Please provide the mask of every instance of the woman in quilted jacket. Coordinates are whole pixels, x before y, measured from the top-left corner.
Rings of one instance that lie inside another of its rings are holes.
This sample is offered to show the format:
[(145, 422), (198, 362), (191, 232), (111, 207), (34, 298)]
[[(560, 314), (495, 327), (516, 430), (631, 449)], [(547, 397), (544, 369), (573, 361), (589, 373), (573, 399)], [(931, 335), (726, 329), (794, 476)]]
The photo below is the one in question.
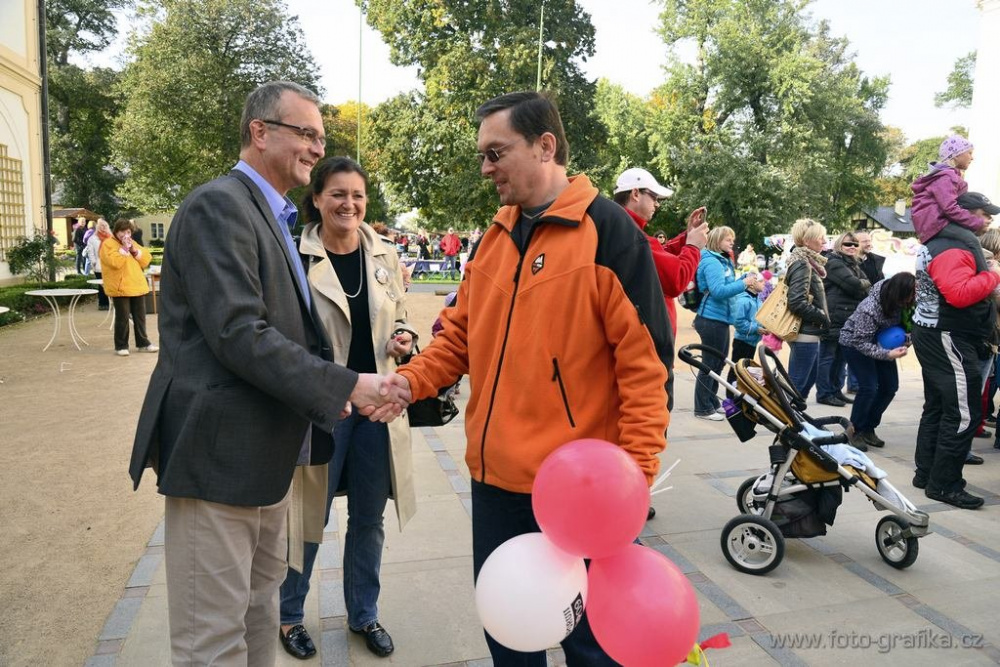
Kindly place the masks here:
[(838, 341), (841, 328), (870, 290), (871, 285), (858, 261), (860, 243), (852, 231), (843, 234), (835, 241), (833, 251), (828, 255), (824, 283), (827, 304), (831, 325), (821, 339), (817, 372), (817, 403), (840, 407), (853, 402), (842, 391), (846, 377), (846, 364)]

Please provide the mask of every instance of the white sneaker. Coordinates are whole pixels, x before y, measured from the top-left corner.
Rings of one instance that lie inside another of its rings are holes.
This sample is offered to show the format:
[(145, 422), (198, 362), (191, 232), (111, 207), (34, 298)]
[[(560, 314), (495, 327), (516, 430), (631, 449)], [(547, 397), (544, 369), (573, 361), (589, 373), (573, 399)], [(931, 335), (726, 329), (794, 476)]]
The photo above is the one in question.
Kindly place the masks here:
[(717, 409), (714, 411), (718, 414), (726, 415), (725, 414), (725, 408), (720, 406), (721, 407)]
[(710, 421), (714, 421), (716, 422), (725, 420), (725, 417), (717, 412), (713, 412), (706, 415), (700, 415), (696, 414), (695, 417), (705, 420)]
[(153, 353), (159, 350), (158, 346), (154, 344), (151, 344), (145, 347), (139, 348), (137, 349), (142, 352)]
[(125, 356), (129, 356), (130, 353), (128, 349), (120, 349), (115, 351), (115, 355), (123, 357)]

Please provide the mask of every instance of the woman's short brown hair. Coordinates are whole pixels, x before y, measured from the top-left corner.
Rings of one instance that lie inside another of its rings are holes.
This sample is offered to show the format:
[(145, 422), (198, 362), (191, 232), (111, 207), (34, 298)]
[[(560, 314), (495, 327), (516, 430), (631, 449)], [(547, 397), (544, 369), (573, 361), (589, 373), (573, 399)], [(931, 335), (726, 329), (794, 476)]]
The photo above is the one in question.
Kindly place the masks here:
[(111, 232), (116, 235), (120, 232), (126, 231), (135, 232), (135, 225), (128, 219), (120, 218), (115, 221)]

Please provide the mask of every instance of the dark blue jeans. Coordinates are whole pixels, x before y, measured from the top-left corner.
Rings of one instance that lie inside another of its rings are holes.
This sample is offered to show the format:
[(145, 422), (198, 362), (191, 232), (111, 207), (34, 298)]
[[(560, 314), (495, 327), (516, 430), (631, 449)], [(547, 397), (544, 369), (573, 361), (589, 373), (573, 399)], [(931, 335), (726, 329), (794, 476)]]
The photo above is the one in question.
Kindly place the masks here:
[[(704, 364), (721, 377), (729, 352), (730, 338), (730, 326), (726, 322), (704, 318), (699, 315), (694, 319), (694, 328), (700, 337), (702, 345), (713, 348), (722, 355), (704, 354), (702, 360)], [(707, 371), (699, 370), (697, 375), (694, 399), (694, 415), (707, 415), (716, 411), (722, 405), (717, 395), (718, 387), (718, 382), (710, 377)]]
[(898, 391), (898, 373), (896, 360), (880, 360), (869, 357), (851, 347), (843, 347), (842, 351), (848, 365), (854, 373), (858, 382), (858, 391), (852, 408), (850, 420), (857, 431), (873, 431), (881, 422), (882, 416)]
[[(343, 471), (348, 493), (348, 515), (343, 566), (343, 585), (349, 627), (361, 629), (378, 618), (377, 602), (380, 591), (379, 574), (384, 541), (383, 515), (391, 490), (390, 456), (387, 424), (372, 422), (355, 411), (348, 418), (338, 423), (334, 431), (335, 448), (347, 447), (347, 453)], [(306, 542), (305, 546), (303, 574), (290, 569), (281, 588), (280, 622), (284, 625), (301, 624), (305, 597), (309, 590), (309, 582), (319, 545)], [(339, 482), (337, 472), (331, 469), (325, 515), (328, 522), (333, 496)]]
[[(532, 512), (531, 494), (514, 493), (472, 480), (474, 576), (476, 580), (482, 566), (490, 554), (507, 540), (522, 534), (541, 531)], [(568, 667), (609, 667), (618, 665), (599, 646), (589, 626), (585, 612), (582, 621), (566, 639), (561, 643)], [(512, 650), (496, 642), (489, 634), (485, 633), (487, 642), (495, 667), (543, 667), (547, 664), (545, 652), (525, 653)]]
[(457, 263), (457, 255), (445, 255), (441, 268), (442, 275), (447, 271), (449, 278), (455, 278), (456, 274), (458, 274)]
[(807, 398), (816, 380), (818, 364), (819, 342), (797, 342), (793, 341), (788, 344), (790, 349), (788, 374), (794, 386), (804, 399)]
[(837, 341), (820, 341), (816, 383), (817, 398), (830, 398), (843, 392), (847, 365), (843, 350)]

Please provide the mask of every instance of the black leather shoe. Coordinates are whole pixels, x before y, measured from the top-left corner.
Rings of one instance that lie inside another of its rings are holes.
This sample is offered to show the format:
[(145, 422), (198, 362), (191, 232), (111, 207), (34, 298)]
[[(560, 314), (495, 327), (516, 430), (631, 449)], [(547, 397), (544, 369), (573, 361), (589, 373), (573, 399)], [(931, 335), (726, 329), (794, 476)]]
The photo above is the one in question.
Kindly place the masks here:
[(374, 621), (360, 630), (351, 628), (351, 632), (364, 635), (367, 647), (370, 651), (378, 656), (383, 657), (390, 655), (394, 650), (394, 646), (391, 638), (387, 631), (376, 621)]
[(965, 462), (966, 465), (980, 465), (984, 463), (984, 458), (971, 453), (967, 455)]
[(993, 432), (987, 429), (983, 429), (983, 430), (979, 432), (974, 435), (975, 438), (993, 438), (994, 436)]
[(885, 442), (875, 435), (874, 431), (864, 431), (859, 434), (860, 439), (868, 445), (872, 447), (881, 448), (885, 446)]
[(296, 658), (304, 660), (311, 657), (316, 654), (316, 648), (308, 633), (302, 624), (297, 624), (292, 627), (286, 635), (279, 630), (279, 635), (282, 645), (287, 653)]
[(925, 491), (925, 496), (933, 500), (949, 504), (962, 509), (976, 509), (980, 507), (984, 504), (984, 499), (962, 490), (945, 493), (940, 492), (927, 488)]
[(834, 395), (829, 397), (817, 398), (817, 403), (830, 406), (837, 407), (843, 407), (847, 404)]
[(855, 399), (850, 398), (843, 393), (839, 393), (834, 396), (838, 399), (846, 404), (853, 404)]
[(927, 485), (928, 481), (928, 477), (924, 475), (919, 472), (917, 472), (914, 476), (911, 482), (912, 486), (918, 489), (925, 489)]
[(654, 518), (656, 514), (656, 511), (654, 507), (650, 506), (647, 513), (647, 521), (648, 521)]

